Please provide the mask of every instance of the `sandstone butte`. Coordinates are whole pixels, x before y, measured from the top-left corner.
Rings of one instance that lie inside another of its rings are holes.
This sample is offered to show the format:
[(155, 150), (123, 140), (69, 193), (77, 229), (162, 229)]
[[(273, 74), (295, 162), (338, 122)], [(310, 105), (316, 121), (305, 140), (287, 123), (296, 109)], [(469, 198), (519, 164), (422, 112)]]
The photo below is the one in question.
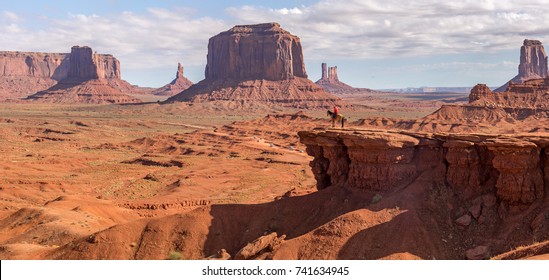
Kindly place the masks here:
[(278, 23), (264, 23), (253, 25), (238, 25), (211, 38), (208, 44), (207, 65), (205, 71), (205, 79), (167, 100), (167, 102), (182, 101), (190, 101), (197, 102), (227, 100), (244, 102), (248, 101), (272, 103), (289, 106), (316, 107), (331, 106), (340, 99), (328, 93), (308, 79), (305, 68), (301, 44), (299, 38), (282, 29)]
[(190, 87), (193, 83), (184, 76), (184, 69), (182, 65), (178, 62), (178, 67), (175, 79), (170, 82), (164, 86), (155, 90), (150, 94), (161, 96), (172, 96), (179, 93), (184, 90)]
[(120, 62), (111, 55), (99, 55), (93, 52), (91, 48), (86, 46), (82, 47), (78, 46), (73, 46), (67, 63), (67, 74), (55, 85), (47, 89), (28, 96), (26, 100), (49, 103), (83, 103), (96, 104), (129, 103), (140, 102), (140, 100), (128, 95), (134, 87), (127, 82), (120, 79)]
[(546, 78), (548, 75), (548, 63), (546, 54), (542, 43), (538, 40), (533, 40), (525, 39), (520, 50), (520, 63), (518, 67), (518, 74), (508, 82), (494, 91), (499, 92), (504, 92), (510, 83), (517, 83), (519, 84), (531, 79), (535, 79)]
[[(121, 79), (120, 68), (120, 62), (113, 56), (109, 54), (101, 54), (93, 53), (91, 48), (75, 46), (71, 49), (71, 53), (12, 52), (8, 51), (0, 52), (0, 94), (0, 100), (26, 98), (40, 91), (51, 90), (49, 94), (41, 94), (33, 96), (30, 100), (38, 100), (46, 102), (92, 103), (106, 103), (135, 102), (139, 100), (125, 95), (128, 93), (141, 92), (142, 90)], [(63, 92), (67, 94), (58, 95)]]

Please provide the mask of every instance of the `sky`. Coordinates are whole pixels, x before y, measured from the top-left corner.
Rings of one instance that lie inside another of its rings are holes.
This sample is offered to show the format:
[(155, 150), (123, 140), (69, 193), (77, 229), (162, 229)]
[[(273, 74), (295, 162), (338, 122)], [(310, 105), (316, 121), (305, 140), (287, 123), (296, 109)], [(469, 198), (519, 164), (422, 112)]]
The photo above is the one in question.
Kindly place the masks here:
[(76, 1), (0, 0), (0, 50), (12, 51), (69, 52), (73, 45), (89, 46), (99, 53), (112, 54), (121, 61), (122, 78), (140, 86), (160, 87), (174, 79), (178, 61), (185, 67), (185, 76), (195, 83), (203, 79), (209, 38), (236, 25), (278, 21), (282, 28), (301, 38), (307, 72), (312, 81), (320, 79), (322, 61), (338, 68), (338, 75), (341, 81), (356, 87), (379, 89), (431, 86), (474, 86), (477, 82), (499, 87), (517, 74), (521, 46), (524, 39), (535, 39), (549, 43), (549, 0), (451, 0), (447, 1), (431, 0), (296, 0), (262, 1), (243, 0), (233, 1), (210, 0), (192, 1), (140, 1), (112, 0)]

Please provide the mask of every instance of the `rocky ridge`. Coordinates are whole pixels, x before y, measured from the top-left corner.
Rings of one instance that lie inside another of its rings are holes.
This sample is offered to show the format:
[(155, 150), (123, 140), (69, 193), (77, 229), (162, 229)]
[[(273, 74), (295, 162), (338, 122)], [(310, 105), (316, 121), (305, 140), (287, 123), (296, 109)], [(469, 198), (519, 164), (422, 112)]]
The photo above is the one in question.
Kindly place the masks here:
[(294, 106), (311, 107), (330, 106), (340, 99), (327, 93), (308, 79), (305, 69), (301, 45), (299, 38), (282, 29), (278, 23), (266, 23), (253, 25), (238, 25), (209, 39), (208, 47), (207, 64), (205, 72), (205, 79), (187, 89), (179, 94), (169, 98), (167, 102), (182, 101), (200, 102), (226, 100), (248, 101), (280, 104), (286, 106)]

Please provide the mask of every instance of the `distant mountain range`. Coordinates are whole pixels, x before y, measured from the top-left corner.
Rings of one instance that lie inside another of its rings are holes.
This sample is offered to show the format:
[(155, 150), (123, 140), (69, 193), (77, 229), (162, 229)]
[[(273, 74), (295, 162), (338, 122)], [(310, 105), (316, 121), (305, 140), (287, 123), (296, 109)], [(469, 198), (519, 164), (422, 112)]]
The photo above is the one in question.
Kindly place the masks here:
[[(418, 87), (416, 88), (412, 87), (396, 89), (381, 89), (378, 91), (392, 92), (413, 93), (428, 93), (443, 92), (464, 93), (470, 93), (470, 92), (473, 87), (429, 87), (425, 86), (427, 87)], [(496, 87), (490, 87), (492, 90), (498, 88)]]

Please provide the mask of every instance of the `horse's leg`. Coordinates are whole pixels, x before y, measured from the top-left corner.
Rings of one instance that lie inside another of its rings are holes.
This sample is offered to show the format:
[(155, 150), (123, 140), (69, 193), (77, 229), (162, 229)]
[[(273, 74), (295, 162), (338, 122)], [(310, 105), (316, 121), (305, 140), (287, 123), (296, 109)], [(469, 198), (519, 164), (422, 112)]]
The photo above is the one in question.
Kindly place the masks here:
[(343, 116), (341, 122), (342, 128), (344, 128), (344, 125), (345, 119)]

